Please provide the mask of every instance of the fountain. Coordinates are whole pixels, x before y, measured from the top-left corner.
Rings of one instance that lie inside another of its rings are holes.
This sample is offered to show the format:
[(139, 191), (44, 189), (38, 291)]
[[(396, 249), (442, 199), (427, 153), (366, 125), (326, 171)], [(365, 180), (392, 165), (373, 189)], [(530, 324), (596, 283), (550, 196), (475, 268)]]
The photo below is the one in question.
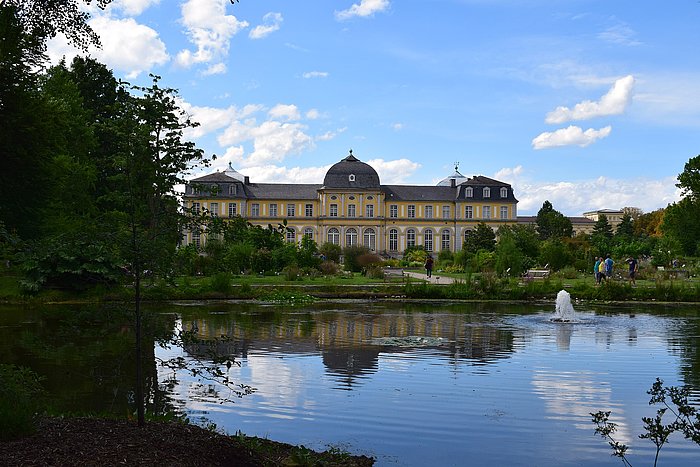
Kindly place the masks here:
[(555, 311), (550, 321), (559, 322), (571, 322), (575, 320), (576, 314), (571, 302), (570, 294), (564, 290), (560, 290), (557, 295)]

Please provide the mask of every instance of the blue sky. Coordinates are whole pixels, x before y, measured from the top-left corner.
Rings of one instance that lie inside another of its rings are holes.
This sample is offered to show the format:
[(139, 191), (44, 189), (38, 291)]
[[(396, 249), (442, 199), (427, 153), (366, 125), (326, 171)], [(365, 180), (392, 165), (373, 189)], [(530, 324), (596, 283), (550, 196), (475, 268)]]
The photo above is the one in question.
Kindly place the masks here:
[[(513, 184), (521, 215), (535, 214), (546, 199), (566, 215), (579, 215), (586, 210), (634, 206), (648, 212), (680, 199), (675, 179), (689, 159), (700, 153), (700, 60), (697, 52), (700, 3), (694, 0), (655, 1), (599, 0), (306, 0), (295, 2), (276, 0), (243, 0), (233, 5), (227, 0), (114, 0), (105, 12), (90, 6), (92, 26), (102, 38), (103, 49), (90, 52), (118, 76), (136, 84), (147, 84), (149, 72), (162, 76), (162, 84), (178, 89), (184, 107), (201, 126), (189, 135), (209, 155), (218, 155), (213, 169), (223, 169), (230, 163), (253, 181), (321, 183), (328, 167), (346, 156), (349, 150), (374, 167), (385, 184), (434, 184), (454, 171), (455, 162), (464, 176), (485, 175)], [(54, 62), (64, 55), (70, 58), (76, 53), (59, 38), (51, 42), (49, 52)]]

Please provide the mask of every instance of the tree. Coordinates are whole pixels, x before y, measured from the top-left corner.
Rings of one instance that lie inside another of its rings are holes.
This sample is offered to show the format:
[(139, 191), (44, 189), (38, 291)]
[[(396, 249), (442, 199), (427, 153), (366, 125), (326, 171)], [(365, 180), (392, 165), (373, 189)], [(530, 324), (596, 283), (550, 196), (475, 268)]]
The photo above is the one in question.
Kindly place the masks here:
[(678, 177), (678, 183), (675, 185), (682, 190), (681, 195), (687, 197), (694, 201), (698, 201), (700, 197), (700, 155), (699, 155), (692, 158), (685, 164), (683, 172)]
[(538, 212), (536, 220), (537, 230), (541, 240), (546, 240), (552, 238), (572, 237), (573, 233), (573, 227), (570, 220), (561, 213), (555, 210), (550, 202), (546, 200), (541, 208)]
[(512, 234), (506, 233), (500, 237), (495, 249), (495, 268), (497, 273), (502, 274), (506, 273), (515, 276), (521, 275), (524, 270), (525, 256), (517, 247), (515, 239)]
[(484, 222), (480, 222), (474, 230), (469, 232), (468, 236), (465, 239), (464, 249), (471, 253), (475, 253), (481, 250), (492, 252), (494, 251), (496, 243), (494, 230)]
[(132, 96), (126, 86), (116, 109), (118, 117), (115, 130), (119, 137), (114, 162), (119, 171), (112, 181), (122, 189), (112, 194), (113, 210), (110, 217), (116, 233), (115, 239), (125, 264), (133, 280), (134, 290), (134, 302), (136, 361), (136, 394), (138, 422), (141, 427), (145, 422), (143, 383), (141, 363), (142, 328), (141, 287), (144, 274), (148, 271), (163, 274), (168, 272), (180, 234), (179, 229), (183, 222), (176, 190), (176, 185), (184, 183), (182, 176), (202, 159), (202, 152), (191, 143), (183, 140), (183, 130), (196, 126), (177, 105), (175, 90), (158, 86), (159, 77), (152, 76), (153, 82), (150, 87), (132, 86), (131, 90), (141, 93), (140, 97)]
[(630, 240), (634, 237), (634, 232), (633, 219), (629, 213), (624, 213), (620, 223), (617, 227), (615, 234), (615, 236), (621, 239)]
[(662, 234), (660, 227), (663, 221), (665, 210), (664, 208), (643, 214), (634, 221), (634, 232), (635, 236), (660, 237)]
[[(43, 42), (54, 37), (59, 33), (64, 34), (70, 43), (86, 51), (89, 45), (100, 45), (99, 38), (88, 24), (89, 14), (80, 9), (80, 1), (76, 0), (1, 0), (0, 6), (7, 6), (15, 8), (21, 25), (27, 33), (42, 40)], [(96, 4), (103, 10), (112, 0), (95, 0)], [(93, 0), (82, 0), (86, 5), (92, 4)]]
[[(689, 387), (664, 386), (663, 381), (657, 378), (651, 389), (646, 392), (651, 396), (649, 405), (660, 405), (655, 417), (642, 417), (645, 432), (639, 435), (639, 439), (649, 439), (655, 446), (656, 450), (653, 466), (657, 465), (661, 449), (668, 443), (671, 435), (676, 432), (680, 432), (686, 439), (700, 445), (700, 412), (688, 401), (691, 391)], [(596, 426), (595, 432), (607, 441), (613, 451), (613, 456), (619, 457), (626, 466), (632, 466), (627, 457), (628, 446), (617, 441), (614, 437), (618, 425), (609, 421), (611, 411), (600, 411), (590, 414), (593, 422)], [(664, 424), (664, 418), (668, 414), (673, 420), (670, 424)]]
[(697, 255), (700, 251), (700, 200), (695, 201), (687, 196), (680, 201), (670, 205), (666, 208), (661, 229), (664, 235), (676, 241), (681, 247), (682, 253), (692, 256)]

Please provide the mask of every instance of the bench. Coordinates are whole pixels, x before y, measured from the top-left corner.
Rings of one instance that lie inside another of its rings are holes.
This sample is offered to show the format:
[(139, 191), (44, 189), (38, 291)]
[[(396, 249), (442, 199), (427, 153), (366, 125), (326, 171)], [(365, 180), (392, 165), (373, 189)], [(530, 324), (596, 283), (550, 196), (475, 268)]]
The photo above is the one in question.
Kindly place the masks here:
[(401, 278), (402, 282), (405, 279), (406, 275), (403, 268), (385, 267), (387, 268), (383, 268), (384, 279), (385, 281), (390, 280), (393, 278)]
[(523, 280), (527, 282), (534, 280), (543, 280), (548, 278), (550, 274), (550, 269), (528, 269), (523, 276)]

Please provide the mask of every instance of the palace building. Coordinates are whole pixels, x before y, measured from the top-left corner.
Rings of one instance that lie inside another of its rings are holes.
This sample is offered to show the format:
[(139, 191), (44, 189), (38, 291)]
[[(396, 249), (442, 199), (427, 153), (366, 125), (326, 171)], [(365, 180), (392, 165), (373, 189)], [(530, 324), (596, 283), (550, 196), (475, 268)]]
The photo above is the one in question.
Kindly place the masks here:
[[(455, 173), (433, 186), (409, 185), (382, 185), (376, 171), (369, 165), (356, 158), (351, 151), (349, 155), (328, 169), (322, 184), (255, 183), (232, 168), (193, 179), (186, 186), (184, 197), (185, 207), (223, 218), (241, 216), (251, 223), (262, 226), (275, 225), (287, 220), (287, 241), (300, 241), (303, 236), (309, 236), (319, 244), (330, 242), (344, 247), (361, 244), (373, 251), (391, 256), (400, 256), (407, 247), (420, 246), (431, 252), (459, 250), (470, 231), (483, 221), (496, 231), (503, 224), (517, 224), (517, 200), (510, 185), (484, 176), (464, 177), (455, 167)], [(206, 240), (206, 231), (185, 231), (185, 243), (203, 244)]]

